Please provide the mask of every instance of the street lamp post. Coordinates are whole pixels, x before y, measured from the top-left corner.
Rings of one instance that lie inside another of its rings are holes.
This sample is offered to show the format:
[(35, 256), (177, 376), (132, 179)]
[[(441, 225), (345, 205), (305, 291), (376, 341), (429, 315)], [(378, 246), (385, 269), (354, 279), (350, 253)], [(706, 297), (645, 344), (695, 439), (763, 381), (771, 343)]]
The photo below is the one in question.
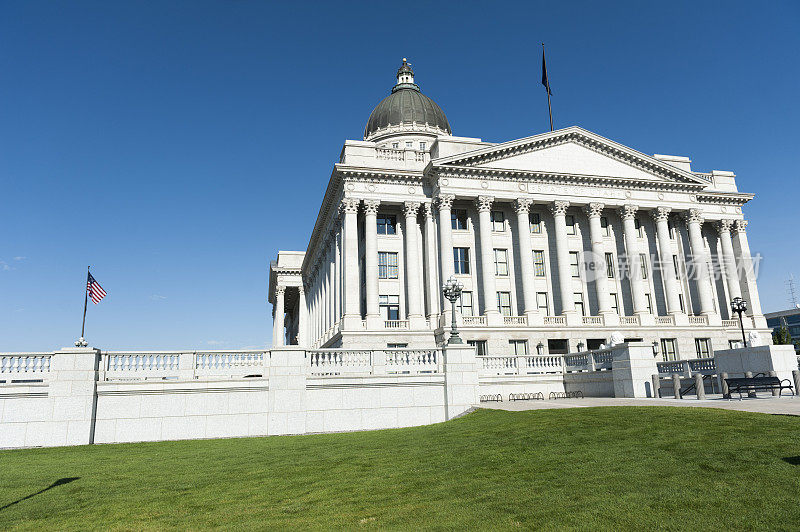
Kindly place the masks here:
[(731, 310), (738, 314), (742, 336), (743, 342), (743, 347), (747, 347), (747, 344), (743, 324), (743, 320), (742, 315), (747, 309), (747, 302), (740, 297), (735, 297), (731, 302)]
[(452, 308), (451, 334), (447, 345), (458, 344), (463, 344), (463, 341), (460, 337), (457, 328), (455, 305), (461, 294), (463, 288), (463, 284), (453, 276), (443, 284), (442, 289), (444, 296), (451, 302)]

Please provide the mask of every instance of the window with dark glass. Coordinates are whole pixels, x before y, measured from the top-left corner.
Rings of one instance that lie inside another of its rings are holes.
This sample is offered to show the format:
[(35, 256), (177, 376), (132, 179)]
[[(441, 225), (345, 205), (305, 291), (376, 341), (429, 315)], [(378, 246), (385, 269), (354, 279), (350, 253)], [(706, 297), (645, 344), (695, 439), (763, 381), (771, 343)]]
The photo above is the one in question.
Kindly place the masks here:
[(577, 251), (571, 251), (569, 253), (570, 267), (571, 275), (576, 278), (580, 276), (579, 259), (579, 255)]
[(399, 295), (379, 295), (379, 306), (381, 315), (384, 320), (400, 320), (399, 303)]
[(467, 340), (467, 344), (471, 346), (475, 347), (477, 356), (485, 356), (487, 353), (487, 347), (486, 349), (487, 341), (485, 340)]
[(568, 235), (576, 235), (576, 224), (574, 215), (566, 215), (565, 218), (566, 227), (566, 231)]
[(470, 274), (469, 252), (469, 248), (457, 247), (453, 248), (454, 262), (454, 274)]
[(615, 269), (613, 253), (605, 253), (606, 272), (608, 278), (615, 278)]
[(540, 234), (542, 231), (541, 217), (539, 213), (529, 213), (530, 232), (533, 233)]
[(377, 233), (385, 235), (392, 235), (396, 234), (397, 219), (395, 215), (378, 214), (377, 219)]
[(505, 217), (503, 211), (491, 211), (490, 216), (491, 221), (492, 225), (492, 230), (496, 232), (501, 232), (505, 230)]
[(451, 212), (451, 226), (453, 230), (467, 230), (468, 226), (467, 225), (467, 211), (463, 209), (453, 209)]
[(604, 236), (610, 236), (610, 231), (609, 227), (608, 218), (606, 217), (601, 217), (600, 220), (601, 228)]

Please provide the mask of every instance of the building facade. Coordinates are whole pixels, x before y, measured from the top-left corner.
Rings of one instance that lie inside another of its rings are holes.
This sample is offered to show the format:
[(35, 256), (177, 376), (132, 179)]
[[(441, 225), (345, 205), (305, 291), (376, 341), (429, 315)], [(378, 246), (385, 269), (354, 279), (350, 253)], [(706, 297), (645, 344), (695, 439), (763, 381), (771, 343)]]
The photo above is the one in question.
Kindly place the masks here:
[(760, 307), (756, 283), (757, 263), (751, 255), (742, 208), (754, 195), (738, 191), (733, 172), (694, 172), (687, 157), (644, 154), (576, 126), (498, 144), (454, 135), (443, 110), (416, 86), (411, 66), (404, 60), (391, 93), (370, 114), (362, 141), (347, 140), (333, 169), (306, 252), (280, 252), (270, 267), (269, 301), (273, 304), (273, 345), (378, 349), (390, 347), (429, 348), (444, 343), (453, 311), (440, 286), (453, 275), (465, 286), (455, 314), (464, 338), (475, 345), (479, 355), (558, 354), (600, 348), (616, 331), (626, 339), (652, 342), (665, 360), (709, 357), (741, 338), (729, 300), (742, 296), (749, 304), (744, 328), (757, 331), (766, 344), (770, 332)]

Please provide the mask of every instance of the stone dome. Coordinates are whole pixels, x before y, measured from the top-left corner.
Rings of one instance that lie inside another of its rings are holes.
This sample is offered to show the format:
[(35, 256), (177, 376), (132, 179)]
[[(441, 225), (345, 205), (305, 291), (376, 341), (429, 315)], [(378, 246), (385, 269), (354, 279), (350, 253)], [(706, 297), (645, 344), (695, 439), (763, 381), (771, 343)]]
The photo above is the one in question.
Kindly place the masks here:
[(451, 135), (451, 129), (448, 121), (443, 111), (433, 100), (422, 94), (419, 87), (414, 83), (413, 72), (409, 63), (404, 57), (402, 66), (398, 69), (397, 78), (397, 84), (393, 87), (390, 95), (385, 98), (375, 107), (370, 116), (364, 132), (364, 139), (369, 140), (397, 133), (426, 133), (436, 135)]

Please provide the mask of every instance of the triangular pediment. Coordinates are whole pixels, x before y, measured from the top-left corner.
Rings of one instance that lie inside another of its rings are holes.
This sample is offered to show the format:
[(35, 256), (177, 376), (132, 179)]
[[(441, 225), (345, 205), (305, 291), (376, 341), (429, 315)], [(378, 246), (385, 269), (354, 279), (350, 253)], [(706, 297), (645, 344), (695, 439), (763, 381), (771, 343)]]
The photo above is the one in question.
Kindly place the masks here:
[(434, 160), (434, 166), (470, 168), (478, 170), (587, 176), (625, 180), (707, 185), (708, 182), (690, 172), (671, 166), (652, 157), (575, 126), (569, 128), (486, 147), (469, 152)]

